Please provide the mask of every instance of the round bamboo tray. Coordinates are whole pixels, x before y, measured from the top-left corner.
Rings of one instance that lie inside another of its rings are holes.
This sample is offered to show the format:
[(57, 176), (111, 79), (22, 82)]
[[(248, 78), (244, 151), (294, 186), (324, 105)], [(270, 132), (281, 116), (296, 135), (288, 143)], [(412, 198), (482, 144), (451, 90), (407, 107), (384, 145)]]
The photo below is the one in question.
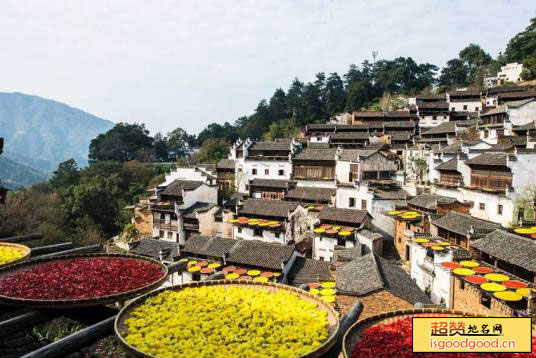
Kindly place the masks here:
[(174, 290), (179, 291), (188, 287), (217, 286), (233, 286), (248, 287), (260, 290), (272, 291), (273, 292), (283, 290), (289, 291), (298, 294), (300, 298), (318, 304), (319, 309), (328, 313), (327, 319), (328, 321), (329, 337), (318, 349), (300, 358), (319, 358), (329, 350), (335, 343), (336, 334), (339, 328), (339, 319), (338, 314), (332, 306), (318, 297), (308, 293), (309, 292), (290, 286), (268, 282), (259, 282), (239, 280), (218, 280), (216, 281), (208, 281), (192, 282), (185, 284), (159, 289), (137, 298), (125, 306), (116, 317), (114, 329), (116, 337), (123, 349), (132, 357), (149, 358), (153, 358), (153, 356), (140, 351), (128, 344), (123, 337), (128, 334), (128, 330), (125, 324), (126, 320), (130, 318), (130, 315), (133, 310), (144, 303), (147, 298), (157, 295), (166, 290)]
[(4, 264), (0, 264), (0, 269), (16, 263), (22, 262), (26, 260), (30, 257), (31, 253), (31, 249), (28, 247), (24, 245), (19, 244), (9, 243), (0, 242), (0, 247), (10, 247), (18, 249), (23, 253), (23, 256), (17, 259), (10, 262)]
[(458, 311), (446, 309), (426, 308), (419, 309), (411, 309), (388, 312), (373, 316), (368, 317), (358, 321), (347, 330), (344, 335), (342, 347), (345, 358), (351, 358), (355, 346), (360, 339), (363, 332), (370, 327), (382, 323), (391, 323), (409, 317), (481, 317), (487, 317), (484, 315), (475, 314), (468, 312)]
[(45, 264), (83, 258), (108, 258), (112, 257), (116, 258), (133, 259), (142, 260), (157, 264), (162, 268), (162, 277), (156, 281), (149, 283), (144, 286), (128, 291), (122, 293), (91, 298), (60, 300), (46, 300), (17, 298), (6, 296), (0, 294), (0, 304), (3, 305), (36, 309), (56, 309), (86, 307), (105, 305), (128, 300), (157, 288), (165, 281), (168, 273), (167, 267), (157, 260), (137, 255), (111, 254), (85, 254), (81, 255), (70, 255), (39, 259), (39, 258), (24, 262), (11, 265), (0, 270), (0, 279), (5, 276), (17, 272), (26, 270), (40, 265)]

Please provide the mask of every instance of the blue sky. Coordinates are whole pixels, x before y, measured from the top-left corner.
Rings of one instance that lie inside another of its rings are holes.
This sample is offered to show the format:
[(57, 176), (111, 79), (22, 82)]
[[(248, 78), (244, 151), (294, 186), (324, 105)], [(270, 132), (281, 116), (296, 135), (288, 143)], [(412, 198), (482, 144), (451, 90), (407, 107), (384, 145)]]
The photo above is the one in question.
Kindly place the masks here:
[(379, 57), (389, 59), (399, 56), (411, 56), (417, 61), (442, 65), (469, 43), (477, 43), (494, 56), (503, 49), (512, 36), (526, 27), (530, 18), (536, 16), (536, 2), (532, 0), (420, 0), (398, 1), (234, 0), (150, 1), (128, 0), (103, 1), (53, 0), (42, 1), (2, 0), (0, 6), (0, 91), (28, 93), (60, 101), (113, 121), (144, 122), (152, 132), (167, 132), (177, 127), (196, 133), (211, 122), (232, 122), (241, 115), (250, 114), (261, 98), (269, 98), (276, 87), (288, 88), (293, 76), (310, 81), (318, 71), (345, 73), (349, 64), (371, 58), (371, 50), (379, 50)]

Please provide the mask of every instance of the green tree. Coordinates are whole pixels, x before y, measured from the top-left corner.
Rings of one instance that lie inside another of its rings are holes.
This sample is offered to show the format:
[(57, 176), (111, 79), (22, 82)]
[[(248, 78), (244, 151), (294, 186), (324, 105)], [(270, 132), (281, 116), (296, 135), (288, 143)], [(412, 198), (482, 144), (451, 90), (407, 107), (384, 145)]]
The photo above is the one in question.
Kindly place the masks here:
[(194, 143), (191, 137), (183, 128), (177, 128), (167, 134), (167, 146), (169, 150), (172, 157), (176, 160), (183, 157), (187, 154), (191, 147), (191, 143)]
[(277, 120), (286, 119), (290, 117), (288, 111), (288, 107), (286, 95), (282, 89), (278, 88), (274, 93), (269, 102), (269, 109), (271, 113), (271, 120)]
[(49, 181), (50, 185), (57, 190), (65, 188), (72, 185), (77, 185), (79, 181), (80, 177), (78, 165), (74, 159), (70, 159), (59, 164), (57, 169), (53, 173)]
[(346, 102), (346, 94), (344, 88), (344, 84), (340, 76), (336, 73), (330, 73), (329, 77), (327, 78), (321, 95), (325, 108), (325, 110), (329, 116), (332, 116), (342, 112), (344, 109)]
[(522, 79), (526, 81), (532, 80), (536, 80), (536, 55), (530, 55), (532, 56), (527, 56), (523, 62), (523, 70), (521, 74)]
[(297, 123), (302, 123), (304, 116), (304, 111), (303, 96), (304, 84), (297, 78), (295, 78), (292, 83), (287, 93), (287, 112), (291, 118), (297, 121)]
[(113, 160), (122, 162), (135, 159), (142, 149), (152, 149), (153, 140), (149, 135), (149, 131), (145, 129), (145, 124), (138, 124), (118, 123), (111, 129), (105, 133), (98, 136), (90, 142), (89, 153), (89, 157), (90, 161), (100, 161)]
[(169, 151), (167, 139), (159, 132), (157, 132), (154, 137), (153, 140), (153, 148), (156, 159), (156, 160), (165, 162), (169, 160)]
[(459, 55), (459, 59), (463, 62), (466, 67), (468, 71), (468, 82), (470, 83), (474, 82), (476, 73), (479, 68), (484, 68), (489, 65), (492, 61), (492, 57), (486, 52), (477, 44), (470, 44), (465, 48), (460, 51)]
[(458, 59), (452, 59), (447, 62), (446, 66), (442, 70), (439, 79), (439, 85), (449, 88), (458, 86), (461, 87), (466, 86), (469, 82), (469, 71), (467, 67), (462, 60)]
[(504, 54), (504, 58), (505, 62), (516, 62), (523, 63), (526, 57), (536, 54), (536, 16), (530, 20), (530, 24), (526, 28), (525, 30), (519, 33), (512, 38), (507, 45)]
[(290, 138), (297, 137), (301, 132), (300, 128), (296, 124), (295, 120), (282, 120), (273, 123), (269, 126), (269, 130), (263, 135), (262, 139), (268, 141), (273, 141), (279, 138)]
[(197, 156), (198, 160), (202, 163), (215, 163), (222, 159), (227, 158), (230, 148), (230, 144), (226, 141), (222, 139), (207, 139), (203, 144)]

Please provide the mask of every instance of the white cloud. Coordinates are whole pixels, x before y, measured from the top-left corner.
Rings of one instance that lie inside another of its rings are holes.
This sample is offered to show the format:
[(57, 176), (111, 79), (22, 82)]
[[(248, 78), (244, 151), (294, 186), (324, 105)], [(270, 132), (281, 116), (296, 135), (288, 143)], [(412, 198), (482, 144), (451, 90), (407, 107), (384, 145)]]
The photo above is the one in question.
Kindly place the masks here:
[(436, 0), (408, 1), (323, 1), (219, 0), (145, 1), (138, 0), (106, 1), (28, 1), (14, 0), (0, 2), (0, 91), (20, 91), (61, 101), (114, 121), (145, 122), (151, 130), (167, 132), (178, 126), (195, 133), (211, 122), (233, 121), (241, 115), (250, 113), (261, 98), (268, 98), (276, 87), (287, 88), (294, 75), (309, 81), (319, 71), (344, 73), (349, 65), (371, 57), (371, 50), (378, 50), (381, 57), (412, 56), (416, 61), (443, 64), (471, 42), (478, 43), (494, 56), (505, 47), (507, 40), (527, 25), (530, 18), (536, 15), (533, 1)]

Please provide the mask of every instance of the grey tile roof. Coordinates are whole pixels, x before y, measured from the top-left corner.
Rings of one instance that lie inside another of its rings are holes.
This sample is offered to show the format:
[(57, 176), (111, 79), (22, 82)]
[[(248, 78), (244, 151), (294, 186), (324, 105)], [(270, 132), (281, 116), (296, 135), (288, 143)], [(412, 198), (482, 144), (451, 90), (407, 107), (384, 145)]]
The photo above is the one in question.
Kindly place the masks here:
[(269, 243), (252, 240), (239, 240), (230, 252), (228, 258), (226, 259), (228, 263), (242, 265), (252, 266), (272, 270), (276, 270), (280, 271), (282, 269), (281, 264), (286, 264), (292, 256), (295, 250), (295, 245), (283, 245), (275, 243)]
[(234, 171), (235, 165), (235, 161), (232, 159), (222, 159), (216, 164), (216, 168), (219, 169), (233, 169)]
[(250, 186), (266, 187), (275, 188), (280, 188), (284, 189), (288, 188), (288, 180), (266, 179), (259, 178), (255, 178), (250, 182)]
[(321, 149), (314, 149), (308, 148), (304, 149), (296, 155), (295, 154), (294, 160), (305, 160), (326, 161), (335, 161), (335, 155), (337, 148)]
[(384, 116), (387, 118), (407, 118), (411, 117), (411, 115), (409, 111), (394, 111), (390, 112), (384, 112)]
[(244, 203), (242, 208), (237, 211), (241, 215), (256, 215), (266, 217), (287, 218), (289, 211), (292, 212), (296, 209), (299, 203), (290, 201), (268, 200), (258, 199), (247, 199)]
[(325, 149), (330, 148), (330, 144), (326, 142), (308, 142), (307, 144), (307, 148), (310, 149)]
[(447, 109), (449, 108), (449, 104), (446, 102), (420, 102), (422, 103), (418, 103), (417, 106), (419, 110), (424, 109)]
[(350, 248), (339, 248), (335, 247), (333, 256), (332, 261), (333, 264), (335, 264), (343, 262), (348, 262), (354, 260), (354, 259), (362, 256), (362, 250), (360, 245)]
[(179, 256), (179, 245), (180, 244), (164, 240), (152, 239), (143, 239), (129, 244), (129, 252), (135, 254), (149, 257), (159, 259), (159, 254), (162, 249), (163, 257), (164, 261), (172, 262), (173, 258)]
[(326, 221), (343, 223), (352, 225), (357, 226), (361, 225), (369, 215), (367, 210), (360, 210), (346, 209), (330, 207), (325, 207), (320, 211), (318, 218), (321, 220), (326, 220)]
[(358, 157), (359, 156), (363, 158), (366, 158), (379, 151), (378, 149), (342, 149), (340, 155), (340, 159), (346, 161), (357, 161)]
[(440, 124), (437, 126), (433, 127), (426, 131), (422, 133), (422, 136), (424, 136), (436, 134), (440, 134), (455, 133), (455, 122), (447, 122)]
[(471, 238), (478, 238), (500, 227), (500, 225), (495, 223), (475, 218), (470, 215), (453, 211), (449, 211), (448, 213), (441, 217), (432, 221), (431, 223), (436, 226), (455, 233)]
[(390, 134), (391, 138), (391, 140), (410, 140), (412, 136), (412, 134), (407, 132), (403, 132), (401, 133), (394, 133)]
[(450, 97), (465, 97), (469, 96), (472, 97), (476, 97), (476, 96), (480, 97), (481, 93), (479, 90), (466, 90), (462, 91), (449, 91), (448, 93)]
[(384, 122), (384, 127), (387, 128), (415, 128), (416, 124), (415, 122), (411, 121), (388, 121)]
[(449, 198), (447, 197), (429, 194), (422, 194), (415, 197), (407, 202), (408, 204), (423, 208), (429, 209), (434, 210), (432, 209), (437, 209), (438, 205), (448, 205), (456, 202), (457, 200), (453, 198)]
[(336, 288), (339, 293), (354, 296), (362, 296), (378, 290), (384, 289), (399, 297), (413, 304), (418, 302), (427, 303), (431, 303), (429, 297), (422, 291), (405, 271), (394, 263), (373, 254), (368, 254), (357, 258), (337, 268), (336, 275)]
[(389, 190), (377, 189), (374, 190), (374, 194), (375, 198), (379, 199), (388, 200), (405, 200), (409, 196), (408, 193), (404, 190), (400, 188), (394, 188)]
[(506, 103), (508, 107), (517, 108), (518, 108), (524, 105), (533, 101), (534, 101), (534, 98), (527, 98), (527, 99), (516, 101), (510, 101)]
[(191, 206), (187, 209), (181, 210), (182, 214), (183, 217), (190, 218), (194, 219), (197, 218), (196, 214), (202, 212), (204, 212), (213, 208), (217, 206), (218, 205), (214, 203), (210, 203), (196, 202)]
[(485, 113), (481, 114), (481, 117), (484, 117), (492, 115), (507, 113), (506, 110), (506, 106), (504, 105), (502, 105), (490, 110)]
[(485, 152), (471, 159), (466, 160), (464, 164), (471, 165), (478, 165), (499, 166), (507, 166), (507, 153), (489, 152)]
[(328, 281), (331, 279), (330, 266), (330, 262), (311, 259), (298, 256), (292, 266), (287, 275), (290, 285), (297, 285), (311, 282)]
[(184, 247), (183, 251), (188, 254), (201, 255), (213, 257), (222, 257), (226, 253), (230, 252), (234, 246), (237, 242), (236, 240), (228, 239), (217, 237), (211, 237), (199, 235), (193, 235), (186, 241)]
[(536, 121), (532, 121), (528, 123), (527, 124), (518, 126), (513, 128), (512, 130), (515, 131), (523, 131), (536, 129)]
[(453, 158), (435, 167), (436, 170), (445, 170), (456, 171), (457, 169), (457, 158)]
[(329, 137), (333, 140), (368, 140), (370, 135), (366, 132), (338, 132), (336, 133), (330, 134)]
[(172, 196), (182, 196), (182, 191), (194, 190), (205, 183), (201, 181), (179, 180), (175, 180), (167, 186), (160, 194)]
[(287, 198), (301, 201), (306, 200), (315, 200), (328, 202), (331, 201), (331, 197), (336, 193), (336, 189), (327, 188), (305, 187), (295, 187), (297, 188), (290, 189), (284, 198)]
[(290, 151), (290, 141), (266, 141), (264, 142), (256, 142), (252, 144), (249, 148), (250, 151)]
[(475, 240), (472, 244), (473, 247), (489, 255), (512, 264), (526, 269), (531, 272), (536, 272), (536, 241), (502, 230), (495, 230), (479, 240)]
[(536, 91), (520, 91), (518, 92), (499, 93), (498, 95), (498, 99), (501, 100), (505, 101), (512, 100), (519, 100), (527, 98), (536, 98)]
[(384, 117), (384, 113), (382, 112), (364, 111), (354, 111), (353, 114), (356, 117), (364, 117), (371, 118), (369, 117), (378, 118), (383, 118)]

